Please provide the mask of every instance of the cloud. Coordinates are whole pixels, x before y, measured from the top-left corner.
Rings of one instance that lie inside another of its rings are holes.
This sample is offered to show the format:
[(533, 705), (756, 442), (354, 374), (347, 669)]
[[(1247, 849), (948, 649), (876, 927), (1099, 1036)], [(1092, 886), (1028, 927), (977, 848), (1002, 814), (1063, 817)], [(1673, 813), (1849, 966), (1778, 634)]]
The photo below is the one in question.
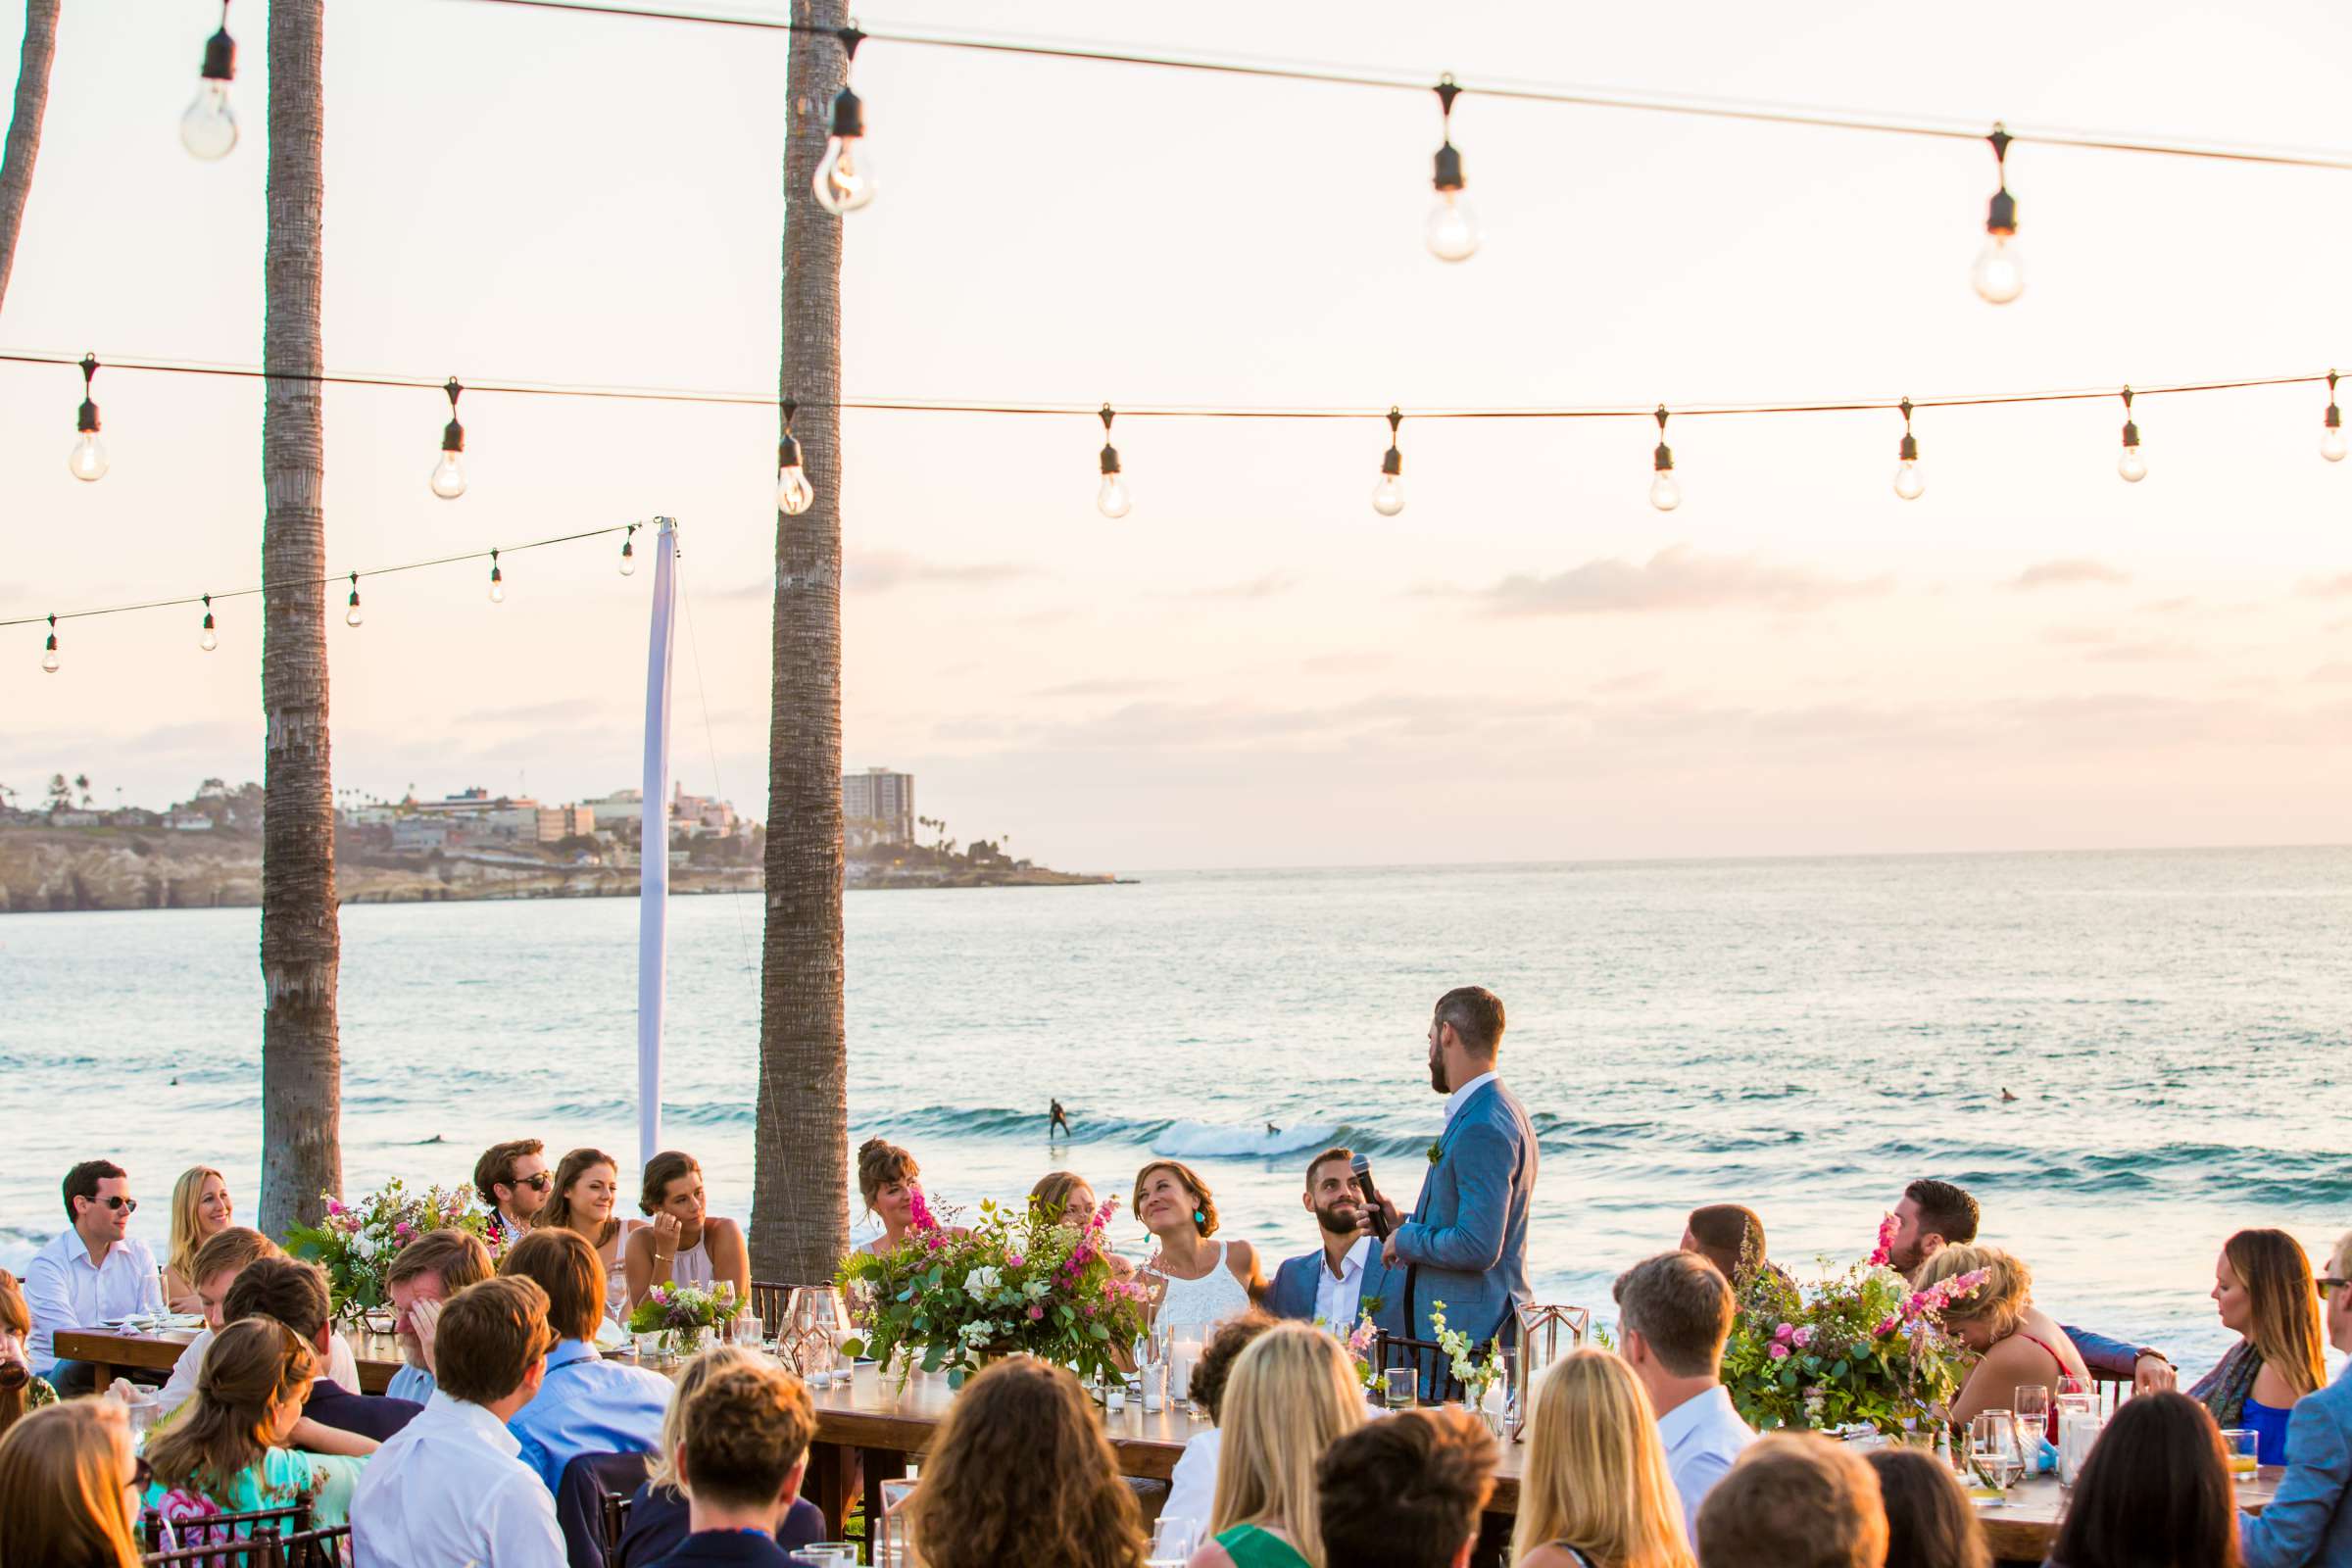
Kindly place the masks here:
[(1077, 681), (1033, 691), (1031, 695), (1041, 697), (1134, 696), (1165, 688), (1168, 683), (1160, 680), (1141, 679), (1102, 678)]
[(566, 699), (543, 703), (505, 708), (477, 710), (458, 715), (455, 722), (462, 724), (479, 724), (512, 725), (584, 719), (599, 715), (604, 710), (600, 703), (585, 699)]
[(2028, 591), (2047, 587), (2065, 587), (2090, 585), (2123, 585), (2131, 580), (2128, 573), (2089, 558), (2064, 558), (2034, 564), (2029, 566), (2007, 585), (2015, 591)]
[(1675, 545), (1639, 564), (1620, 558), (1596, 559), (1550, 576), (1512, 574), (1478, 596), (1509, 614), (1574, 614), (1740, 608), (1790, 611), (1815, 609), (1835, 601), (1884, 592), (1892, 585), (1889, 577), (1861, 581), (1831, 578), (1801, 568), (1772, 564), (1757, 556), (1708, 557), (1686, 545)]
[(2352, 573), (2342, 573), (2332, 577), (2305, 579), (2299, 586), (2299, 592), (2307, 596), (2331, 598), (2352, 595)]
[(851, 552), (846, 559), (843, 585), (846, 592), (881, 593), (906, 586), (929, 584), (976, 584), (998, 582), (1035, 574), (1033, 567), (1007, 563), (956, 564), (927, 561), (899, 551)]
[(1248, 580), (1179, 592), (1168, 596), (1191, 600), (1261, 600), (1287, 593), (1298, 586), (1303, 579), (1296, 571), (1276, 570)]

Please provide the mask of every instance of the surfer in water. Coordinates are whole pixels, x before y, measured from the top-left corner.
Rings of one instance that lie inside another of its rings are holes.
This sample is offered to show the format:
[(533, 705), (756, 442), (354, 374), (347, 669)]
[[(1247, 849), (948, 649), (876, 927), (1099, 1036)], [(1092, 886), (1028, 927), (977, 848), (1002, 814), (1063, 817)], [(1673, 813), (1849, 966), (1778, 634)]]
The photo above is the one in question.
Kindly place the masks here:
[(1071, 1129), (1063, 1106), (1057, 1098), (1052, 1101), (1050, 1115), (1049, 1142), (1057, 1129), (1065, 1138), (1071, 1136)]
[(1281, 1130), (1277, 1125), (1269, 1121), (1265, 1125), (1268, 1138), (1280, 1137)]

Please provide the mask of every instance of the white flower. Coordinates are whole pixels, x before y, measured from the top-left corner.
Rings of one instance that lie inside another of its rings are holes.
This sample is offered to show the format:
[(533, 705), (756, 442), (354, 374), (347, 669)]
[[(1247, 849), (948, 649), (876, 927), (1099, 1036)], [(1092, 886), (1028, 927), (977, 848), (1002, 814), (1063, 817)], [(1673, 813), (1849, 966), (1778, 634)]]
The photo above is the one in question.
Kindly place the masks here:
[(371, 1259), (377, 1251), (377, 1244), (373, 1236), (364, 1231), (352, 1238), (351, 1250), (364, 1259)]
[(1024, 1287), (1025, 1295), (1030, 1301), (1041, 1300), (1050, 1293), (1051, 1288), (1048, 1282), (1041, 1280), (1033, 1280)]
[(977, 1321), (966, 1324), (960, 1332), (959, 1338), (968, 1346), (976, 1348), (987, 1344), (995, 1337), (996, 1331), (993, 1325), (985, 1321)]
[(972, 1270), (967, 1274), (962, 1287), (965, 1293), (975, 1300), (985, 1303), (991, 1295), (1001, 1288), (1002, 1282), (1000, 1271), (995, 1266), (982, 1266)]

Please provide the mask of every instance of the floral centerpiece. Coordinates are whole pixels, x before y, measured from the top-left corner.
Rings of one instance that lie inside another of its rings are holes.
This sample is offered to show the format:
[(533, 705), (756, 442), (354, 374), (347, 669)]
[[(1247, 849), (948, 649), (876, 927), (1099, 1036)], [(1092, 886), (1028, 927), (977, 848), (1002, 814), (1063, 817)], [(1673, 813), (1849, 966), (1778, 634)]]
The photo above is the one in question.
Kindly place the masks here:
[(1463, 1384), (1465, 1391), (1464, 1404), (1469, 1408), (1486, 1414), (1487, 1394), (1507, 1380), (1508, 1368), (1497, 1337), (1488, 1345), (1485, 1359), (1480, 1359), (1468, 1334), (1448, 1327), (1445, 1302), (1433, 1299), (1429, 1319), (1434, 1337), (1450, 1360), (1452, 1377)]
[(837, 1278), (859, 1333), (843, 1344), (844, 1351), (898, 1365), (902, 1384), (916, 1366), (926, 1372), (948, 1371), (955, 1382), (1001, 1353), (1026, 1352), (1070, 1367), (1083, 1379), (1098, 1373), (1119, 1374), (1115, 1357), (1127, 1352), (1143, 1330), (1148, 1288), (1115, 1274), (1102, 1233), (1118, 1203), (1114, 1196), (1079, 1224), (1030, 1205), (1015, 1211), (985, 1200), (969, 1230), (943, 1225), (916, 1190), (909, 1235), (886, 1254), (859, 1250), (843, 1262)]
[(730, 1280), (713, 1290), (666, 1282), (656, 1285), (628, 1314), (624, 1325), (632, 1335), (660, 1335), (660, 1348), (674, 1357), (692, 1353), (712, 1338), (716, 1330), (735, 1316), (739, 1309)]
[(1983, 1271), (1963, 1274), (1921, 1292), (1888, 1263), (1893, 1216), (1882, 1224), (1877, 1248), (1870, 1256), (1804, 1288), (1771, 1264), (1741, 1266), (1734, 1327), (1723, 1358), (1722, 1379), (1741, 1417), (1756, 1429), (1868, 1427), (1888, 1436), (1946, 1418), (1966, 1353), (1943, 1330), (1941, 1309), (1983, 1285)]
[(495, 1255), (504, 1245), (490, 1236), (487, 1214), (471, 1190), (435, 1187), (414, 1196), (394, 1177), (381, 1189), (348, 1204), (332, 1194), (324, 1195), (326, 1211), (317, 1226), (295, 1225), (288, 1230), (288, 1250), (293, 1255), (318, 1262), (327, 1275), (334, 1316), (343, 1321), (359, 1320), (389, 1307), (385, 1277), (396, 1254), (412, 1241), (437, 1229), (455, 1228), (482, 1237)]
[(1373, 1315), (1378, 1310), (1379, 1298), (1374, 1297), (1372, 1303), (1360, 1308), (1358, 1321), (1352, 1329), (1343, 1335), (1337, 1326), (1318, 1317), (1316, 1324), (1340, 1339), (1350, 1359), (1356, 1379), (1368, 1392), (1376, 1394), (1382, 1390), (1382, 1371), (1371, 1358), (1379, 1334)]

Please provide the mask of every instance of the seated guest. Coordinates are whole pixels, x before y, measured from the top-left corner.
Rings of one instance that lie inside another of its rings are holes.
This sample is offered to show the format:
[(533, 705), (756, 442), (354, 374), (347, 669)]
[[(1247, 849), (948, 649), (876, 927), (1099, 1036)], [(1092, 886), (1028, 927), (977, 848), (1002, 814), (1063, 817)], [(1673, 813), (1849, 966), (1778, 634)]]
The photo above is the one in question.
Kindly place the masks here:
[(864, 1250), (882, 1255), (896, 1250), (906, 1240), (912, 1226), (913, 1206), (919, 1192), (919, 1167), (910, 1152), (878, 1137), (866, 1140), (858, 1150), (858, 1179), (866, 1214), (882, 1223), (883, 1233), (865, 1245)]
[(134, 1530), (141, 1506), (143, 1463), (138, 1457), (122, 1407), (109, 1400), (80, 1399), (44, 1408), (0, 1435), (0, 1564), (71, 1568), (138, 1568), (142, 1558)]
[(354, 1552), (369, 1568), (434, 1568), (471, 1562), (482, 1568), (563, 1568), (567, 1557), (551, 1492), (523, 1461), (506, 1422), (538, 1393), (552, 1334), (546, 1324), (547, 1296), (529, 1279), (500, 1277), (466, 1288), (449, 1299), (436, 1329), (438, 1384), (424, 1411), (385, 1443), (362, 1475), (351, 1505)]
[(2301, 1568), (2307, 1564), (2352, 1564), (2352, 1232), (2340, 1238), (2318, 1287), (2325, 1302), (2326, 1325), (2331, 1343), (2349, 1358), (2334, 1383), (2296, 1402), (2288, 1425), (2287, 1471), (2261, 1516), (2240, 1516), (2240, 1541), (2247, 1568)]
[(616, 1317), (626, 1316), (625, 1243), (628, 1236), (645, 1225), (643, 1219), (614, 1217), (618, 1195), (617, 1162), (609, 1154), (595, 1149), (577, 1149), (566, 1153), (556, 1170), (553, 1195), (536, 1218), (539, 1226), (574, 1229), (594, 1246), (607, 1274), (608, 1310)]
[[(694, 1393), (715, 1374), (742, 1367), (774, 1364), (745, 1346), (725, 1345), (709, 1348), (695, 1355), (676, 1376), (674, 1396), (664, 1420), (654, 1465), (630, 1501), (626, 1529), (612, 1561), (613, 1568), (642, 1568), (667, 1555), (686, 1540), (691, 1527), (688, 1501), (679, 1487), (672, 1457), (683, 1438), (683, 1411)], [(806, 1498), (799, 1498), (773, 1525), (774, 1542), (788, 1552), (825, 1539), (826, 1527), (822, 1511)]]
[(1515, 1568), (1693, 1568), (1683, 1509), (1671, 1477), (1649, 1397), (1625, 1361), (1607, 1349), (1589, 1348), (1573, 1351), (1542, 1376), (1536, 1395), (1520, 1490), (1511, 1561)]
[(1679, 1248), (1706, 1257), (1738, 1289), (1758, 1269), (1768, 1266), (1765, 1232), (1760, 1217), (1751, 1209), (1737, 1204), (1710, 1204), (1690, 1211)]
[[(225, 1325), (224, 1304), (229, 1288), (242, 1270), (258, 1259), (283, 1255), (275, 1244), (256, 1230), (232, 1226), (206, 1241), (189, 1265), (198, 1288), (199, 1308), (207, 1324), (186, 1346), (159, 1394), (160, 1416), (168, 1417), (193, 1396), (205, 1353), (217, 1332)], [(355, 1360), (351, 1379), (357, 1382)]]
[(1699, 1512), (1696, 1547), (1700, 1568), (1881, 1568), (1886, 1554), (1888, 1530), (1876, 1472), (1851, 1447), (1815, 1436), (1772, 1435), (1752, 1444), (1707, 1497)]
[(1248, 1242), (1211, 1243), (1220, 1222), (1212, 1193), (1197, 1174), (1179, 1162), (1158, 1159), (1138, 1173), (1132, 1199), (1133, 1211), (1153, 1237), (1159, 1249), (1141, 1273), (1156, 1294), (1151, 1309), (1154, 1323), (1211, 1326), (1249, 1310), (1265, 1289), (1254, 1250)]
[(57, 1401), (58, 1396), (52, 1385), (31, 1373), (24, 1351), (24, 1340), (31, 1327), (30, 1314), (14, 1275), (0, 1268), (0, 1435), (30, 1411)]
[(195, 1396), (171, 1425), (149, 1439), (145, 1452), (152, 1474), (144, 1501), (176, 1527), (199, 1522), (213, 1514), (279, 1507), (310, 1499), (316, 1526), (334, 1526), (347, 1521), (349, 1499), (365, 1460), (299, 1452), (285, 1446), (303, 1412), (303, 1396), (317, 1369), (313, 1352), (289, 1328), (270, 1318), (247, 1318), (221, 1328), (209, 1348)]
[(703, 1172), (691, 1155), (675, 1151), (657, 1153), (645, 1167), (639, 1206), (652, 1222), (626, 1239), (626, 1275), (630, 1304), (642, 1301), (655, 1284), (670, 1283), (707, 1288), (731, 1287), (737, 1302), (749, 1302), (749, 1256), (741, 1230), (733, 1220), (707, 1215)]
[(409, 1243), (394, 1258), (387, 1272), (387, 1293), (394, 1310), (394, 1330), (401, 1347), (404, 1365), (392, 1378), (386, 1392), (391, 1396), (425, 1403), (435, 1386), (431, 1356), (433, 1331), (441, 1304), (465, 1288), (493, 1276), (495, 1267), (486, 1244), (467, 1231), (451, 1228), (431, 1232)]
[(1889, 1446), (1869, 1450), (1867, 1457), (1879, 1480), (1887, 1526), (1886, 1568), (1992, 1568), (1992, 1560), (1973, 1506), (1952, 1469), (1930, 1452), (1916, 1447)]
[(2287, 1462), (2287, 1429), (2294, 1404), (2327, 1384), (2320, 1304), (2308, 1260), (2300, 1245), (2282, 1230), (2241, 1230), (2229, 1238), (2216, 1263), (2215, 1300), (2223, 1326), (2242, 1336), (2215, 1368), (2189, 1390), (2223, 1428), (2249, 1427), (2258, 1433), (2258, 1462), (2275, 1466)]
[(501, 1277), (533, 1279), (548, 1296), (547, 1323), (559, 1342), (547, 1355), (544, 1380), (537, 1396), (511, 1416), (508, 1424), (520, 1445), (520, 1457), (541, 1475), (552, 1494), (560, 1483), (564, 1465), (581, 1453), (651, 1452), (658, 1442), (672, 1389), (666, 1379), (650, 1369), (602, 1359), (593, 1342), (605, 1309), (605, 1275), (593, 1250), (582, 1236), (568, 1230), (537, 1230), (517, 1241), (499, 1263)]
[(1224, 1435), (1209, 1523), (1213, 1536), (1192, 1558), (1192, 1568), (1326, 1568), (1313, 1464), (1335, 1440), (1364, 1424), (1367, 1403), (1346, 1352), (1335, 1338), (1304, 1324), (1285, 1321), (1257, 1336), (1234, 1361), (1222, 1402), (1220, 1428)]
[(78, 1163), (68, 1172), (62, 1188), (70, 1228), (34, 1255), (22, 1281), (33, 1325), (25, 1346), (31, 1372), (45, 1377), (66, 1396), (93, 1392), (96, 1369), (87, 1363), (60, 1362), (53, 1348), (57, 1330), (96, 1326), (107, 1320), (145, 1310), (155, 1304), (157, 1269), (147, 1245), (126, 1237), (135, 1204), (123, 1169), (102, 1158)]
[(183, 1173), (172, 1188), (169, 1246), (163, 1288), (170, 1310), (179, 1313), (200, 1313), (203, 1309), (194, 1273), (194, 1256), (205, 1242), (233, 1223), (233, 1206), (224, 1179), (217, 1169), (198, 1165)]
[(316, 1423), (380, 1442), (404, 1428), (422, 1408), (413, 1400), (352, 1393), (324, 1374), (332, 1347), (341, 1340), (333, 1331), (329, 1291), (325, 1276), (318, 1264), (280, 1257), (256, 1259), (235, 1276), (222, 1304), (223, 1316), (232, 1321), (258, 1316), (274, 1319), (293, 1331), (315, 1354), (321, 1372), (305, 1393), (304, 1415)]
[(1100, 1207), (1094, 1191), (1084, 1178), (1066, 1169), (1057, 1169), (1047, 1173), (1034, 1184), (1029, 1195), (1032, 1207), (1056, 1215), (1062, 1223), (1082, 1228)]
[(1720, 1380), (1721, 1357), (1733, 1324), (1736, 1303), (1727, 1279), (1697, 1252), (1677, 1251), (1655, 1255), (1619, 1276), (1612, 1289), (1619, 1313), (1620, 1353), (1649, 1397), (1690, 1540), (1695, 1540), (1697, 1510), (1710, 1491), (1756, 1437), (1740, 1417)]
[[(1954, 1245), (1936, 1251), (1923, 1266), (1916, 1280), (1922, 1290), (1966, 1273), (1984, 1272), (1983, 1283), (1947, 1304), (1940, 1313), (1947, 1332), (1979, 1357), (1953, 1399), (1949, 1418), (1959, 1427), (1986, 1408), (2009, 1408), (2017, 1387), (2036, 1384), (2057, 1392), (2066, 1378), (2076, 1379), (2078, 1388), (2088, 1390), (2088, 1372), (2073, 1344), (2049, 1316), (2032, 1303), (2032, 1273), (2023, 1261), (1997, 1248)], [(2047, 1433), (2055, 1438), (2056, 1407), (2053, 1403)]]
[(2078, 1479), (2048, 1561), (2055, 1568), (2240, 1568), (2232, 1484), (2218, 1427), (2198, 1401), (2180, 1394), (2162, 1394), (2125, 1401), (2103, 1428)]
[[(1396, 1329), (1402, 1323), (1402, 1274), (1391, 1275), (1377, 1240), (1356, 1230), (1359, 1196), (1352, 1180), (1350, 1150), (1334, 1147), (1317, 1154), (1306, 1169), (1302, 1205), (1316, 1217), (1320, 1248), (1281, 1263), (1266, 1297), (1267, 1309), (1279, 1317), (1319, 1321), (1343, 1337), (1357, 1324), (1360, 1311), (1370, 1305), (1382, 1326)], [(1383, 1315), (1381, 1310), (1394, 1300), (1398, 1310)]]
[(1259, 1336), (1279, 1321), (1266, 1313), (1253, 1310), (1227, 1321), (1211, 1337), (1192, 1370), (1189, 1391), (1170, 1390), (1171, 1401), (1188, 1393), (1193, 1403), (1205, 1411), (1211, 1426), (1190, 1437), (1172, 1474), (1169, 1494), (1160, 1510), (1160, 1517), (1190, 1519), (1204, 1527), (1210, 1518), (1222, 1446), (1222, 1430), (1219, 1425), (1233, 1362)]
[(493, 1145), (479, 1156), (473, 1174), (473, 1185), (488, 1212), (490, 1237), (495, 1245), (510, 1246), (532, 1228), (537, 1214), (547, 1202), (554, 1180), (544, 1157), (544, 1143), (535, 1139), (520, 1139)]
[(689, 1500), (691, 1534), (654, 1568), (700, 1568), (704, 1565), (789, 1565), (802, 1563), (772, 1539), (776, 1524), (796, 1503), (815, 1427), (813, 1408), (799, 1379), (771, 1361), (758, 1360), (711, 1374), (683, 1403), (682, 1436), (665, 1457)]
[(1492, 1494), (1499, 1448), (1483, 1422), (1466, 1410), (1451, 1408), (1406, 1410), (1390, 1419), (1367, 1423), (1335, 1441), (1315, 1462), (1317, 1509), (1321, 1523), (1323, 1559), (1337, 1568), (1466, 1568), (1478, 1540), (1481, 1516)]
[(968, 1382), (950, 1405), (924, 1457), (920, 1482), (904, 1510), (923, 1568), (1143, 1568), (1148, 1543), (1134, 1494), (1126, 1484), (1092, 1404), (1070, 1371), (1036, 1359), (1012, 1358), (989, 1366)]

